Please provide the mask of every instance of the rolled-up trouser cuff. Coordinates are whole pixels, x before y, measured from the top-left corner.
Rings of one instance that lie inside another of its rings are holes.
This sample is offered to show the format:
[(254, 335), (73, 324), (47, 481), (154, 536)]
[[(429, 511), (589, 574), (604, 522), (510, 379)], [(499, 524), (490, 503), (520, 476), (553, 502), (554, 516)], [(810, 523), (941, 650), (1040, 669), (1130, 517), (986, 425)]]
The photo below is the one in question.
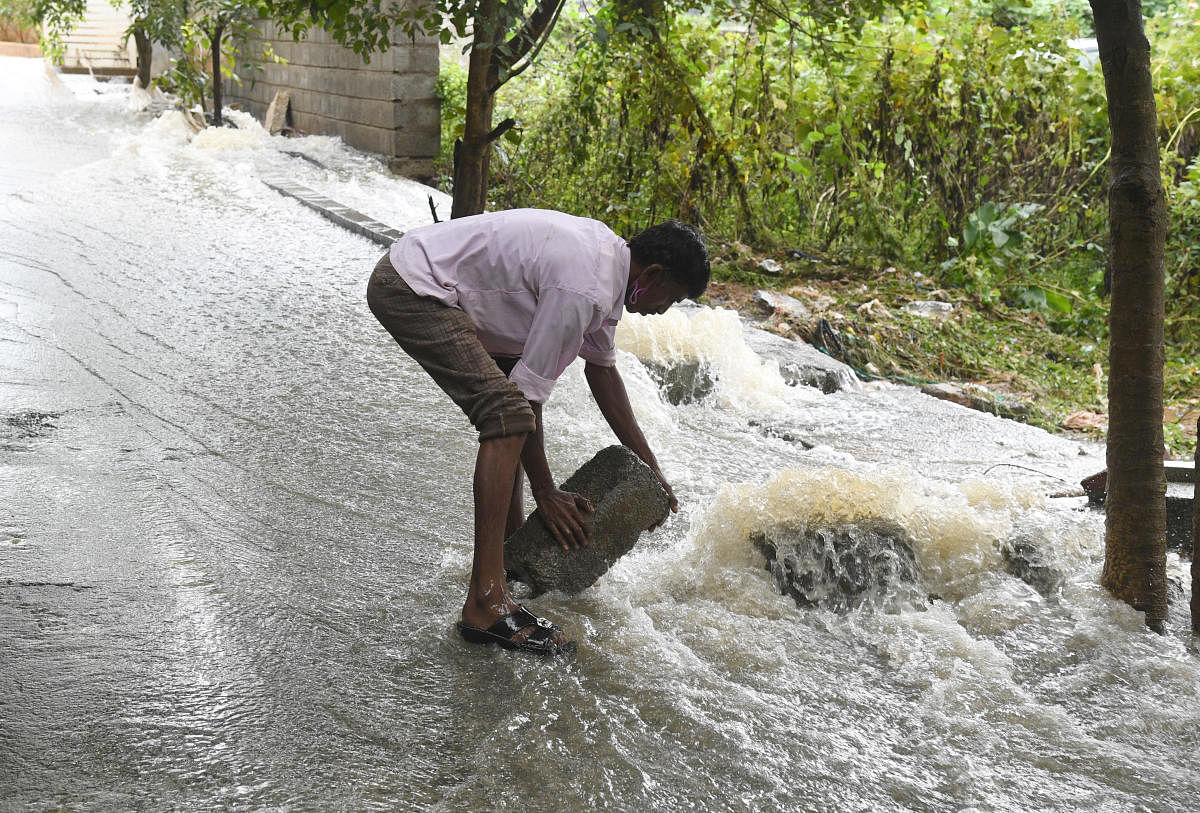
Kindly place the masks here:
[(535, 427), (535, 418), (530, 404), (478, 341), (475, 325), (465, 312), (431, 298), (418, 296), (394, 270), (386, 253), (373, 270), (366, 294), (371, 311), (398, 343), (434, 380), (460, 408), (478, 431), (480, 441), (532, 432)]
[[(490, 417), (475, 426), (479, 434), (479, 442), (491, 439), (520, 434), (526, 434), (534, 431), (536, 424), (534, 415), (530, 409), (529, 415), (517, 414), (511, 414), (507, 417), (503, 414), (498, 414)], [(528, 410), (528, 401), (525, 406)]]

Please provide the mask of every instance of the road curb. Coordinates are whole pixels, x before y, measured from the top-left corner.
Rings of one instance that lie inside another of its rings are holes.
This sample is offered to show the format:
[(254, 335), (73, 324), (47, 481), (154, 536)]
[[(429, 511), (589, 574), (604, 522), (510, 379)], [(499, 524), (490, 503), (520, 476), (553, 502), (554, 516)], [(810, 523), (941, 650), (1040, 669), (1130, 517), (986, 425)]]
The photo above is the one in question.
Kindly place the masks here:
[(344, 205), (300, 184), (284, 179), (263, 179), (263, 183), (278, 193), (297, 200), (304, 205), (316, 211), (331, 221), (384, 247), (388, 247), (405, 233)]

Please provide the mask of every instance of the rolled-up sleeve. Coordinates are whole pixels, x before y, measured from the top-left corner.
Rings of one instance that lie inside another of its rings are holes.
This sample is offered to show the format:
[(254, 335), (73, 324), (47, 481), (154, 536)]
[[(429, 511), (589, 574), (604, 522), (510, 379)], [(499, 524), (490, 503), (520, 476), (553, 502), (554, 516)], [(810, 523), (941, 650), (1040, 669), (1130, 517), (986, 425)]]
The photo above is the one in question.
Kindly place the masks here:
[(547, 400), (556, 380), (571, 362), (580, 355), (581, 346), (588, 329), (601, 315), (601, 307), (586, 296), (563, 288), (547, 287), (540, 290), (537, 305), (521, 359), (513, 369), (510, 379), (528, 400), (543, 403)]
[(616, 362), (615, 337), (616, 325), (615, 321), (611, 324), (606, 323), (598, 329), (588, 333), (584, 336), (579, 354), (585, 361), (602, 366), (614, 366)]

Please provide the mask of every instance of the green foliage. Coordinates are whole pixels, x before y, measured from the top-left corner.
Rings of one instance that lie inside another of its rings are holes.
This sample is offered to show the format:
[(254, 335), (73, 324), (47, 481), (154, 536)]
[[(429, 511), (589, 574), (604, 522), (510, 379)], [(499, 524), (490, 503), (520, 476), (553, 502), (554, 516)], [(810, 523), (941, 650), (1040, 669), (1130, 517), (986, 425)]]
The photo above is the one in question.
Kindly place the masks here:
[(1200, 342), (1200, 327), (1197, 323), (1200, 301), (1200, 192), (1200, 31), (1200, 9), (1181, 3), (1163, 11), (1147, 23), (1147, 31), (1154, 44), (1157, 69), (1154, 76), (1158, 119), (1163, 137), (1162, 165), (1168, 196), (1170, 218), (1166, 257), (1168, 314), (1167, 331), (1170, 340)]
[(39, 42), (43, 54), (52, 61), (61, 62), (65, 54), (64, 37), (83, 19), (86, 9), (86, 0), (0, 0), (0, 19), (21, 28), (40, 28)]
[(182, 28), (188, 18), (188, 4), (180, 0), (132, 0), (129, 4), (129, 14), (132, 21), (127, 35), (131, 35), (134, 29), (139, 29), (151, 40), (172, 49), (180, 47)]
[[(1108, 146), (1107, 114), (1102, 73), (1068, 43), (1091, 32), (1085, 2), (964, 3), (901, 6), (884, 15), (828, 18), (799, 5), (722, 5), (706, 15), (682, 14), (669, 5), (651, 22), (616, 3), (564, 21), (535, 71), (517, 81), (520, 106), (496, 111), (518, 119), (524, 138), (493, 165), (493, 206), (548, 206), (600, 218), (627, 234), (662, 217), (679, 216), (698, 222), (719, 242), (748, 241), (765, 250), (794, 249), (859, 265), (900, 265), (924, 270), (946, 289), (1043, 313), (1054, 328), (1097, 338), (1104, 334), (1103, 272)], [(1169, 284), (1196, 287), (1196, 228), (1192, 171), (1200, 136), (1200, 17), (1193, 4), (1164, 8), (1150, 26), (1174, 235), (1168, 248)]]
[(288, 31), (298, 40), (303, 38), (315, 24), (330, 33), (335, 40), (351, 48), (367, 62), (372, 53), (386, 51), (390, 46), (393, 23), (418, 20), (423, 24), (426, 19), (433, 20), (433, 4), (404, 4), (379, 0), (364, 4), (341, 0), (263, 0), (269, 8), (269, 15), (281, 29)]
[(943, 264), (943, 268), (952, 269), (963, 257), (975, 257), (1000, 269), (1006, 268), (1012, 260), (1021, 256), (1021, 248), (1028, 236), (1019, 226), (1022, 222), (1043, 209), (1041, 204), (998, 204), (988, 200), (969, 216), (963, 229), (961, 242), (951, 237), (948, 244), (960, 249), (960, 256)]
[[(438, 35), (443, 45), (469, 36), (480, 8), (479, 0), (431, 0), (427, 3), (408, 0), (373, 0), (367, 3), (359, 3), (352, 0), (262, 0), (265, 16), (270, 16), (282, 30), (290, 31), (297, 40), (303, 38), (314, 25), (326, 30), (338, 42), (352, 49), (367, 62), (374, 53), (388, 51), (396, 36)], [(502, 32), (507, 31), (528, 18), (533, 0), (509, 0), (498, 4), (494, 18), (477, 22)]]
[[(1041, 204), (999, 204), (988, 200), (968, 216), (961, 239), (947, 238), (948, 245), (959, 250), (958, 256), (941, 263), (942, 281), (976, 295), (986, 304), (994, 304), (1001, 296), (999, 275), (1015, 262), (1035, 259), (1027, 251), (1028, 234), (1021, 228), (1023, 222), (1044, 208)], [(1071, 306), (1060, 296), (1036, 287), (1018, 286), (1013, 292), (1017, 299), (1027, 306), (1044, 308), (1052, 303), (1055, 310), (1069, 312)]]
[[(1075, 179), (1085, 161), (1098, 161), (1103, 153), (1077, 133), (1059, 156), (1044, 155), (1075, 103), (1068, 83), (1079, 71), (1064, 42), (1071, 28), (1059, 17), (1039, 22), (1035, 30), (1009, 30), (993, 25), (982, 6), (937, 11), (913, 11), (858, 26), (762, 19), (757, 27), (732, 31), (710, 18), (679, 15), (661, 24), (663, 49), (657, 51), (610, 9), (570, 25), (571, 41), (562, 43), (531, 94), (526, 83), (520, 95), (546, 99), (545, 107), (522, 106), (527, 137), (513, 170), (559, 164), (552, 174), (559, 182), (543, 191), (573, 206), (595, 208), (589, 197), (612, 205), (696, 215), (715, 231), (733, 238), (752, 233), (769, 243), (891, 259), (947, 256), (946, 238), (961, 233), (967, 216), (987, 198), (1041, 203)], [(1021, 172), (1036, 161), (1046, 173)], [(744, 196), (747, 206), (730, 205)]]
[(455, 141), (463, 136), (466, 107), (466, 69), (456, 60), (444, 60), (441, 65), (435, 87), (435, 93), (440, 105), (442, 125), (439, 156), (435, 164), (435, 171), (438, 175), (442, 185), (449, 189), (453, 172), (453, 154)]
[[(245, 52), (255, 33), (253, 21), (264, 11), (257, 0), (176, 0), (170, 3), (164, 3), (136, 0), (134, 5), (135, 25), (140, 25), (152, 38), (165, 37), (172, 53), (170, 68), (159, 80), (159, 84), (177, 94), (185, 107), (199, 106), (203, 109), (205, 98), (212, 94), (215, 82), (225, 79), (241, 80), (233, 71), (239, 55)], [(214, 40), (220, 49), (220, 76), (213, 76), (212, 47)], [(274, 55), (268, 50), (263, 50), (261, 59), (273, 59)]]
[[(139, 29), (153, 40), (165, 45), (171, 54), (170, 67), (155, 83), (176, 94), (184, 108), (205, 107), (205, 99), (213, 94), (216, 83), (224, 79), (241, 81), (235, 70), (240, 55), (252, 57), (248, 64), (256, 65), (261, 61), (277, 59), (268, 46), (260, 45), (258, 54), (246, 54), (248, 47), (255, 39), (256, 31), (253, 24), (256, 18), (270, 11), (258, 0), (132, 0), (131, 8), (132, 22), (129, 33)], [(213, 42), (218, 44), (220, 55), (220, 76), (214, 76), (216, 69), (212, 62)]]
[(1200, 345), (1200, 159), (1194, 159), (1183, 174), (1183, 178), (1174, 188), (1169, 210), (1171, 217), (1168, 235), (1167, 270), (1167, 287), (1168, 315), (1165, 329), (1169, 341), (1193, 347)]
[[(254, 34), (253, 19), (271, 13), (271, 0), (130, 0), (128, 7), (132, 22), (126, 36), (137, 30), (168, 49), (171, 54), (171, 67), (158, 81), (161, 86), (178, 94), (184, 106), (203, 105), (203, 99), (214, 87), (211, 60), (211, 44), (218, 37), (222, 55), (222, 77), (238, 80), (233, 70), (237, 54), (243, 50)], [(52, 60), (61, 61), (64, 55), (63, 39), (85, 16), (87, 0), (0, 0), (0, 18), (17, 20), (31, 26), (42, 26), (42, 50)], [(274, 55), (265, 50), (262, 58), (274, 60)]]

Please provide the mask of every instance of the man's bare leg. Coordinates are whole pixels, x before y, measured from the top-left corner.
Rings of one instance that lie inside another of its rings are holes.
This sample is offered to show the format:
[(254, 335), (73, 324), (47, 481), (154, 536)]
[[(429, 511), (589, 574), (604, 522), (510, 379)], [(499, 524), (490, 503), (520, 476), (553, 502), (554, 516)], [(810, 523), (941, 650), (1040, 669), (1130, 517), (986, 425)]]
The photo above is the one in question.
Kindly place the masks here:
[[(506, 540), (522, 527), (525, 521), (523, 502), (524, 480), (522, 465), (518, 462), (514, 479), (512, 494), (509, 504), (504, 536)], [(509, 569), (509, 563), (505, 557), (504, 566), (506, 573)]]
[(515, 474), (506, 523), (505, 534), (506, 539), (518, 530), (525, 523), (525, 518), (523, 505), (524, 485), (523, 467), (518, 463)]
[[(481, 440), (474, 476), (475, 542), (473, 565), (467, 598), (462, 611), (462, 622), (485, 629), (518, 608), (508, 590), (503, 567), (503, 546), (505, 528), (508, 522), (520, 454), (526, 434)], [(559, 631), (551, 639), (557, 644), (565, 644), (568, 639)], [(513, 641), (521, 642), (533, 627), (513, 635)]]

